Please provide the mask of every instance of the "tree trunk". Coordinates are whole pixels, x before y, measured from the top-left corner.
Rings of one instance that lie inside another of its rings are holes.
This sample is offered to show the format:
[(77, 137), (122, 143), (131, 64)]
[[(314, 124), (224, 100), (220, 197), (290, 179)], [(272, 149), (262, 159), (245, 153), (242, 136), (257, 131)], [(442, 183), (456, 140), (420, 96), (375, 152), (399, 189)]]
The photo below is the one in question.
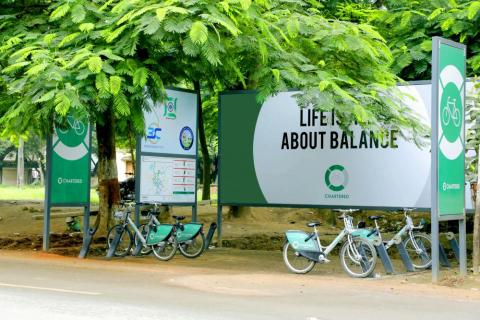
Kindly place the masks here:
[(22, 138), (19, 138), (19, 145), (17, 153), (17, 187), (22, 188), (24, 185), (24, 179), (25, 175), (24, 166), (24, 142)]
[[(474, 220), (473, 243), (473, 271), (476, 276), (480, 272), (479, 268), (480, 260), (480, 189), (478, 185), (480, 182), (480, 153), (477, 153), (478, 160), (477, 161), (477, 184), (475, 200), (475, 211)], [(479, 148), (477, 152), (480, 152), (480, 145)]]
[(119, 203), (120, 199), (120, 194), (116, 161), (115, 130), (115, 120), (111, 108), (104, 113), (104, 123), (96, 123), (96, 130), (98, 145), (98, 178), (99, 200), (99, 207), (100, 223), (99, 230), (100, 234), (106, 234), (110, 223), (110, 220), (113, 207)]
[(202, 183), (203, 187), (202, 194), (202, 200), (209, 200), (210, 198), (211, 169), (210, 171), (211, 162), (208, 150), (205, 132), (204, 122), (203, 115), (201, 94), (200, 81), (194, 81), (194, 88), (198, 95), (197, 101), (199, 108), (199, 122), (198, 120), (199, 128), (198, 126), (199, 138), (203, 160), (202, 163), (203, 170)]
[(40, 160), (38, 160), (39, 167), (39, 171), (40, 185), (43, 186), (45, 185), (44, 181), (45, 181), (44, 175), (44, 171), (42, 161)]

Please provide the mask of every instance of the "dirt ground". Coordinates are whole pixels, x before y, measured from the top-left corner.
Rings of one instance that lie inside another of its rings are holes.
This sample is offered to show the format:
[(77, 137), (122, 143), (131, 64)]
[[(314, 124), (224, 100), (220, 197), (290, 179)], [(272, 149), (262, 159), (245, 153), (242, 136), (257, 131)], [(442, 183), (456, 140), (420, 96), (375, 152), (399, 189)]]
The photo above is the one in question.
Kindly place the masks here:
[[(282, 260), (280, 252), (284, 239), (284, 232), (291, 229), (310, 230), (305, 224), (310, 221), (322, 221), (320, 229), (321, 239), (326, 242), (334, 238), (343, 226), (340, 220), (336, 221), (334, 215), (328, 210), (281, 208), (243, 208), (239, 217), (233, 217), (227, 206), (223, 211), (223, 248), (219, 248), (215, 236), (212, 242), (215, 248), (196, 260), (194, 265), (191, 260), (175, 258), (173, 264), (197, 266), (201, 268), (212, 268), (259, 272), (287, 272)], [(33, 251), (41, 251), (43, 223), (43, 203), (27, 201), (0, 201), (0, 250)], [(68, 256), (77, 256), (82, 243), (82, 234), (77, 232), (68, 232), (66, 228), (65, 217), (51, 219), (51, 253)], [(383, 279), (395, 279), (399, 281), (430, 284), (430, 272), (406, 273), (398, 257), (393, 253), (394, 268), (399, 274), (392, 276), (386, 276), (380, 262), (375, 272)], [(459, 277), (457, 273), (458, 268), (442, 270), (441, 285), (469, 290), (473, 292), (480, 291), (480, 278), (469, 276), (465, 278)], [(316, 275), (345, 277), (335, 252), (330, 258), (332, 263), (325, 265), (317, 265), (311, 274)], [(200, 206), (198, 210), (198, 219), (206, 225), (206, 233), (210, 223), (216, 221), (216, 206)], [(383, 234), (388, 238), (393, 230), (401, 229), (402, 215), (389, 215), (387, 219), (382, 220), (381, 229), (388, 231)], [(105, 254), (105, 236), (97, 236), (91, 247), (90, 257), (101, 260)], [(186, 215), (189, 221), (191, 212), (189, 207), (176, 207), (170, 211), (168, 215), (179, 214)], [(53, 208), (52, 215), (66, 213), (79, 214), (80, 208)], [(127, 258), (139, 263), (159, 263), (152, 257), (142, 257), (140, 258)], [(355, 221), (363, 220), (370, 224), (366, 217), (373, 212), (364, 212), (355, 215)], [(427, 214), (417, 214), (413, 217), (416, 224)], [(454, 260), (452, 251), (447, 251), (451, 260)], [(96, 219), (92, 216), (91, 223)], [(336, 227), (331, 223), (336, 222)]]

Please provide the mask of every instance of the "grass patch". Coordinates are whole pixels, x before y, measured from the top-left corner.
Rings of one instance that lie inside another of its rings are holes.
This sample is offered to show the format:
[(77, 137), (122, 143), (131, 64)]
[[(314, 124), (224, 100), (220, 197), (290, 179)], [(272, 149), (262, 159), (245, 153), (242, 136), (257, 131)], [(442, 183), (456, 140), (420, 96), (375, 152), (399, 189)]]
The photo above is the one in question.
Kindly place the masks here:
[[(0, 185), (0, 201), (10, 200), (13, 201), (17, 200), (30, 201), (43, 201), (45, 191), (43, 186), (25, 186), (22, 188), (17, 188), (16, 186), (12, 186)], [(95, 189), (91, 189), (91, 193), (90, 195), (92, 204), (99, 204), (99, 198), (97, 193)], [(211, 200), (217, 200), (217, 194), (212, 192), (211, 196)], [(201, 202), (201, 189), (197, 194), (197, 200)]]
[[(25, 186), (22, 188), (17, 188), (16, 186), (12, 186), (0, 185), (0, 200), (20, 200), (43, 201), (45, 194), (45, 190), (43, 186)], [(97, 193), (95, 189), (91, 189), (90, 198), (91, 196), (91, 203), (95, 204), (99, 204), (99, 198)]]

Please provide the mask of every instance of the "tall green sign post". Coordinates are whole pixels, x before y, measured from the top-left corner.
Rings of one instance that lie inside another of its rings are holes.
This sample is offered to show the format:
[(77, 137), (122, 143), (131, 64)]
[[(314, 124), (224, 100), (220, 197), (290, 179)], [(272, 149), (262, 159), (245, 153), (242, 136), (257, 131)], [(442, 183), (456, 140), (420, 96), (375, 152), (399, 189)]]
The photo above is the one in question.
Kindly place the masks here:
[(432, 239), (432, 281), (437, 283), (439, 274), (439, 221), (459, 220), (460, 264), (460, 273), (466, 276), (466, 233), (465, 210), (465, 103), (466, 81), (466, 46), (438, 37), (434, 37), (432, 43), (432, 112), (431, 116), (432, 126), (431, 144), (432, 148), (432, 183), (431, 187), (432, 205), (431, 211)]
[[(48, 138), (47, 145), (47, 173), (46, 178), (44, 218), (43, 250), (47, 251), (49, 247), (50, 221), (50, 213), (52, 207), (84, 207), (84, 248), (86, 244), (85, 239), (89, 231), (90, 199), (91, 131), (87, 120), (70, 115), (66, 118), (68, 123), (66, 127), (62, 128), (55, 126), (53, 136)], [(86, 252), (82, 247), (82, 251), (86, 256)]]

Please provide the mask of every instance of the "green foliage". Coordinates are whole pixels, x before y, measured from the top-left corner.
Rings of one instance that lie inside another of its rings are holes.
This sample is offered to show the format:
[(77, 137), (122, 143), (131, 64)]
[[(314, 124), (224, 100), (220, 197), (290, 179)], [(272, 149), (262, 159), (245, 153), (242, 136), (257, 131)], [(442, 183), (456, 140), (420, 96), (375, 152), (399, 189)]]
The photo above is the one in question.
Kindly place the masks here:
[[(13, 10), (10, 16), (2, 16), (0, 59), (8, 94), (18, 94), (18, 99), (1, 120), (6, 127), (21, 131), (34, 120), (42, 120), (34, 123), (48, 123), (54, 113), (61, 118), (73, 108), (88, 114), (93, 121), (101, 121), (103, 113), (112, 105), (119, 116), (131, 115), (140, 124), (145, 88), (154, 100), (163, 100), (163, 86), (183, 84), (190, 86), (193, 81), (200, 81), (206, 90), (237, 88), (259, 89), (259, 101), (281, 90), (298, 87), (303, 92), (298, 98), (301, 105), (313, 105), (320, 109), (336, 109), (346, 125), (356, 120), (365, 126), (380, 130), (382, 122), (399, 127), (416, 127), (400, 103), (394, 88), (397, 78), (388, 70), (393, 58), (383, 38), (369, 25), (329, 19), (324, 16), (324, 6), (310, 1), (243, 1), (225, 0), (220, 2), (207, 0), (131, 1), (115, 0), (104, 2), (81, 0), (61, 0), (32, 15)], [(408, 24), (416, 16), (404, 15), (402, 25)], [(421, 50), (416, 50), (416, 61), (422, 60)], [(20, 116), (25, 119), (18, 123), (9, 121)], [(404, 65), (411, 62), (406, 58)]]

